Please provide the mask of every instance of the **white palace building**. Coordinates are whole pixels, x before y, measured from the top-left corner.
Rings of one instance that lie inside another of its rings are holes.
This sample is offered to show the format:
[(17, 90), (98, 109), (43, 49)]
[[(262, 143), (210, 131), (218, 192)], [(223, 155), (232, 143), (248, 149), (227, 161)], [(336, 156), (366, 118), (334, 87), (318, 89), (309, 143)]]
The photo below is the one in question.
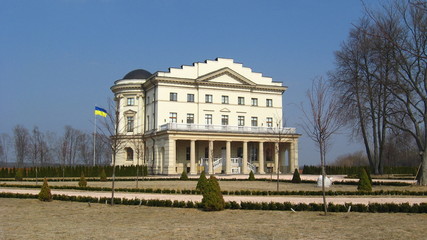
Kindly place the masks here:
[(185, 170), (190, 174), (200, 174), (202, 170), (209, 174), (247, 174), (251, 171), (261, 174), (274, 172), (289, 173), (298, 167), (298, 139), (300, 135), (296, 133), (296, 129), (282, 126), (282, 95), (287, 88), (280, 82), (272, 81), (271, 77), (266, 77), (239, 63), (235, 63), (232, 59), (218, 58), (178, 68), (171, 68), (166, 72), (157, 72), (153, 73), (140, 69), (129, 72), (121, 79), (116, 81), (111, 88), (117, 102), (120, 119), (119, 130), (126, 140), (123, 147), (116, 160), (116, 165), (147, 165), (150, 173), (167, 175), (180, 174)]

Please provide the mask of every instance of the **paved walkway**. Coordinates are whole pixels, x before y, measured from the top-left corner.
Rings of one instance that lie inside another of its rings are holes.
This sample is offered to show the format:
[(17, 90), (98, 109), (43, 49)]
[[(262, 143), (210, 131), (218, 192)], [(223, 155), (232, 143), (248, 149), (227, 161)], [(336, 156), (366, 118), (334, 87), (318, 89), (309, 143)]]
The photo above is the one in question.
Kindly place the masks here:
[[(327, 196), (327, 202), (331, 202), (335, 204), (341, 204), (350, 203), (357, 204), (380, 203), (407, 203), (412, 204), (427, 203), (427, 197), (413, 197), (405, 196), (401, 197), (393, 196), (361, 196), (347, 197)], [(248, 202), (280, 202), (303, 203), (323, 203), (323, 200), (321, 196), (306, 197), (296, 196), (247, 196), (225, 195), (224, 198), (225, 201)], [(170, 194), (137, 193), (115, 192), (115, 198), (142, 199), (150, 200), (150, 199), (187, 201), (200, 202), (203, 196), (199, 195)], [(51, 189), (52, 194), (56, 194), (74, 196), (106, 197), (111, 197), (111, 192), (86, 191), (70, 190), (65, 190)], [(37, 194), (41, 191), (38, 189), (0, 188), (0, 192), (6, 192), (28, 194)]]

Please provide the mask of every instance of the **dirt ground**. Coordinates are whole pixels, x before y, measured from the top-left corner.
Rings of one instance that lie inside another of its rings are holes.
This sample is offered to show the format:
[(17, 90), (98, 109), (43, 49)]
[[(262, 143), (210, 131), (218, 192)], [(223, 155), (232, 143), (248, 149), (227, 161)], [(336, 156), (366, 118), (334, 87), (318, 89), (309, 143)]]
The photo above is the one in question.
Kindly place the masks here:
[[(277, 187), (277, 182), (261, 181), (218, 181), (222, 190), (232, 191), (233, 190), (249, 190), (276, 191)], [(198, 181), (139, 181), (138, 188), (168, 189), (195, 189)], [(318, 187), (313, 183), (291, 184), (293, 183), (279, 182), (279, 191), (321, 191), (321, 188)], [(427, 186), (378, 186), (373, 186), (373, 191), (382, 190), (416, 191), (427, 191)], [(357, 185), (338, 185), (338, 184), (326, 189), (333, 191), (357, 191)], [(116, 181), (115, 186), (118, 188), (136, 188), (136, 181)], [(111, 187), (111, 182), (102, 182), (97, 181), (93, 182), (88, 182), (88, 187)], [(51, 186), (78, 186), (78, 182), (58, 182), (52, 181), (48, 183)], [(0, 184), (35, 184), (35, 182), (17, 182), (0, 182)], [(40, 186), (43, 182), (39, 182)]]
[(30, 199), (0, 199), (0, 239), (108, 239), (406, 239), (425, 239), (427, 232), (425, 225), (427, 218), (427, 214), (411, 214), (335, 213), (325, 217), (316, 212), (296, 212), (228, 210), (218, 212), (205, 212), (195, 209), (162, 208), (141, 206), (125, 206), (117, 205), (113, 207), (102, 204), (93, 204), (55, 201), (48, 203)]

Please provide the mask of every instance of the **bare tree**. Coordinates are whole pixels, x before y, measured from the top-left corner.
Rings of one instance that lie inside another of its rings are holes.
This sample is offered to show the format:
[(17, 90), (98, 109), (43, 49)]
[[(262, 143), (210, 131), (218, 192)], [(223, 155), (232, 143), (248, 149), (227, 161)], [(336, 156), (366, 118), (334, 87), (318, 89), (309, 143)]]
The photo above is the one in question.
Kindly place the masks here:
[(330, 142), (331, 138), (339, 129), (343, 125), (339, 117), (338, 119), (339, 105), (336, 97), (334, 99), (330, 86), (325, 83), (322, 78), (318, 78), (313, 81), (312, 88), (306, 92), (309, 100), (309, 109), (307, 112), (302, 105), (301, 107), (304, 117), (302, 127), (307, 135), (316, 143), (319, 149), (320, 155), (322, 174), (322, 188), (324, 208), (325, 216), (327, 212), (327, 207), (325, 193), (325, 179), (326, 175), (325, 168), (326, 155)]
[(93, 147), (92, 141), (89, 134), (82, 132), (81, 131), (77, 138), (77, 154), (80, 161), (81, 162), (86, 165), (90, 165), (92, 163), (93, 159)]
[(141, 159), (144, 167), (145, 163), (145, 155), (144, 150), (145, 146), (142, 135), (133, 135), (132, 138), (131, 142), (133, 146), (134, 151), (136, 156), (137, 161), (136, 168), (136, 188), (138, 188), (139, 180), (139, 171), (140, 161)]
[(426, 1), (420, 1), (411, 0), (407, 1), (396, 1), (388, 6), (383, 7), (382, 11), (375, 12), (370, 10), (365, 10), (371, 19), (372, 19), (379, 30), (378, 36), (393, 46), (394, 53), (393, 58), (396, 66), (394, 70), (397, 76), (387, 87), (395, 99), (392, 107), (393, 111), (389, 123), (392, 127), (401, 131), (409, 134), (414, 138), (421, 157), (421, 169), (419, 179), (419, 183), (423, 185), (427, 185), (427, 50), (427, 20)]
[(0, 162), (5, 166), (7, 166), (8, 162), (10, 149), (12, 144), (11, 143), (11, 139), (9, 135), (5, 133), (2, 133), (0, 136)]
[(16, 157), (16, 160), (18, 167), (23, 167), (24, 162), (27, 157), (28, 153), (28, 148), (30, 139), (29, 138), (29, 133), (27, 129), (21, 125), (17, 125), (13, 130), (14, 136), (14, 145)]

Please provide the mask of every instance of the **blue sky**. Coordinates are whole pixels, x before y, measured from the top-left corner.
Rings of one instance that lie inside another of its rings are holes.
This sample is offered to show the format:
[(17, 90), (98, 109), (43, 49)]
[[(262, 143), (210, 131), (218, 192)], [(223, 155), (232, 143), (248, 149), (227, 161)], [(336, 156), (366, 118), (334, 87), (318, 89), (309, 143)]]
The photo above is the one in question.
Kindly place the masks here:
[[(66, 124), (88, 132), (92, 130), (94, 104), (105, 106), (112, 94), (109, 89), (115, 80), (122, 78), (127, 72), (139, 68), (154, 72), (219, 57), (232, 58), (250, 68), (283, 83), (289, 87), (284, 96), (284, 113), (289, 126), (297, 126), (302, 116), (298, 106), (306, 101), (305, 92), (310, 86), (313, 78), (324, 75), (334, 68), (334, 52), (347, 37), (350, 28), (363, 14), (362, 2), (358, 0), (250, 1), (180, 1), (174, 0), (142, 1), (86, 0), (28, 1), (2, 0), (0, 4), (0, 133), (5, 132), (11, 134), (11, 129), (19, 123), (30, 129), (34, 126), (61, 134)], [(329, 152), (328, 161), (333, 161), (337, 156), (362, 149), (359, 144), (350, 142), (347, 135), (343, 134), (334, 138), (333, 145)], [(310, 141), (303, 135), (299, 148), (300, 165), (309, 164), (318, 164), (318, 152)]]

